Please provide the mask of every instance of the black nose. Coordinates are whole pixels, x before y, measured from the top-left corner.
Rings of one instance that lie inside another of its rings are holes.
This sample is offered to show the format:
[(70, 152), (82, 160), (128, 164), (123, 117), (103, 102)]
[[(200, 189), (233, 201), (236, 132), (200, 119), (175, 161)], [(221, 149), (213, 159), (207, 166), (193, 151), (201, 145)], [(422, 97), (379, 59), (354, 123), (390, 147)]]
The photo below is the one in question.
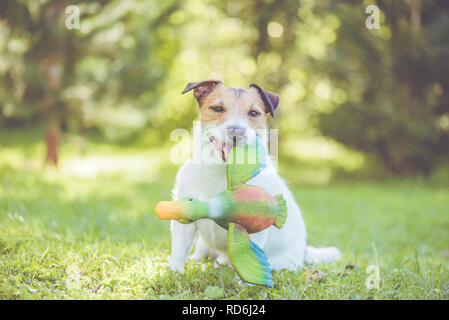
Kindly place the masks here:
[(242, 127), (238, 126), (230, 126), (226, 128), (226, 131), (229, 137), (233, 138), (237, 138), (242, 137), (245, 135), (246, 129)]
[(226, 131), (228, 139), (231, 139), (233, 144), (235, 145), (240, 144), (244, 141), (246, 129), (242, 127), (233, 125), (234, 126), (228, 126), (226, 129)]

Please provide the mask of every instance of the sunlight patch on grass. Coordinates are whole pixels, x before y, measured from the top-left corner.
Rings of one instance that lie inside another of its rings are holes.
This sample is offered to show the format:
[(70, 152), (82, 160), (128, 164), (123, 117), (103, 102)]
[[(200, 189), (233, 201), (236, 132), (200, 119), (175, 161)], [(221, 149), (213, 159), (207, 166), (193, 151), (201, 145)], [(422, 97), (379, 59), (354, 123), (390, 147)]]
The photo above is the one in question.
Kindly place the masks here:
[(311, 138), (295, 139), (290, 139), (283, 142), (284, 146), (284, 149), (294, 156), (303, 161), (307, 161), (311, 162), (316, 161), (328, 161), (336, 164), (349, 171), (353, 171), (362, 167), (364, 163), (364, 156), (360, 153), (351, 150), (332, 140), (321, 137), (309, 137)]
[[(0, 167), (8, 167), (16, 169), (31, 168), (39, 168), (39, 162), (37, 159), (29, 157), (21, 150), (5, 147), (0, 148)], [(44, 159), (42, 158), (40, 162)]]
[(155, 181), (158, 177), (158, 172), (160, 168), (161, 161), (158, 158), (145, 155), (131, 155), (109, 156), (98, 156), (77, 157), (64, 162), (61, 166), (61, 173), (71, 174), (81, 178), (91, 178), (100, 175), (124, 172), (131, 174), (143, 175), (147, 179), (150, 181)]

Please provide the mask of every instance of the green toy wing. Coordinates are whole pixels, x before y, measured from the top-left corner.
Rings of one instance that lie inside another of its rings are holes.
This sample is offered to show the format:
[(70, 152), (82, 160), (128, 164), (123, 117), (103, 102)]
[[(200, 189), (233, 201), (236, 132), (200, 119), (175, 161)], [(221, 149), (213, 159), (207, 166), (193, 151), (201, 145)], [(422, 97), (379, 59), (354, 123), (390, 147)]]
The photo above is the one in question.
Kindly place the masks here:
[(280, 229), (282, 228), (287, 218), (287, 206), (286, 201), (281, 193), (275, 196), (275, 198), (278, 203), (279, 212), (275, 219), (275, 221), (274, 226)]
[(231, 264), (242, 279), (247, 282), (259, 285), (264, 285), (269, 287), (273, 286), (271, 271), (267, 257), (263, 250), (253, 242), (251, 241), (247, 232), (242, 226), (230, 222), (228, 232), (228, 251)]
[(239, 185), (244, 183), (258, 174), (265, 168), (266, 151), (263, 145), (257, 136), (255, 143), (250, 145), (241, 145), (232, 147), (228, 156), (227, 167), (227, 174), (228, 190), (230, 191)]

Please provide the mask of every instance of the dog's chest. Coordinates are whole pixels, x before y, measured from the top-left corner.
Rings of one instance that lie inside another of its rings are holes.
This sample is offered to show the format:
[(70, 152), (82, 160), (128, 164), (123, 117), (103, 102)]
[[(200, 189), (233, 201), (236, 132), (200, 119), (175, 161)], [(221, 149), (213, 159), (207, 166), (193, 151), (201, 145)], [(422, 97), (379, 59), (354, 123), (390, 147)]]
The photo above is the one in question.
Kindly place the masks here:
[(218, 195), (222, 192), (226, 190), (227, 185), (226, 178), (226, 172), (224, 166), (209, 166), (193, 165), (189, 173), (190, 177), (191, 184), (189, 187), (189, 192), (191, 196), (197, 199), (202, 201), (206, 201)]
[[(190, 171), (192, 182), (190, 190), (190, 195), (199, 200), (206, 201), (215, 197), (225, 190), (227, 186), (226, 175), (226, 170), (224, 166), (203, 166), (193, 166)], [(211, 220), (207, 219), (202, 219), (196, 222), (199, 233), (203, 240), (212, 248), (223, 252), (227, 252), (227, 230), (219, 226)]]

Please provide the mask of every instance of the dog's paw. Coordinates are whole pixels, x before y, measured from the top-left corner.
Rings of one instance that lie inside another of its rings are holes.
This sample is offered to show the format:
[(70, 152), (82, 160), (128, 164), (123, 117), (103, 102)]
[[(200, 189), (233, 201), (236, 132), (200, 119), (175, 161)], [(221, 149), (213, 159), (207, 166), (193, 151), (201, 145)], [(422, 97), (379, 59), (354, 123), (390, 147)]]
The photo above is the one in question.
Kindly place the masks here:
[(178, 272), (182, 274), (184, 273), (184, 264), (182, 263), (170, 262), (168, 268), (169, 266), (169, 269), (175, 272)]
[(189, 256), (189, 260), (193, 260), (193, 261), (197, 262), (203, 259), (207, 258), (207, 256), (195, 253), (194, 253)]
[(231, 265), (228, 256), (224, 255), (219, 255), (215, 261), (214, 264), (215, 267), (217, 268), (221, 266), (227, 266), (231, 267)]

